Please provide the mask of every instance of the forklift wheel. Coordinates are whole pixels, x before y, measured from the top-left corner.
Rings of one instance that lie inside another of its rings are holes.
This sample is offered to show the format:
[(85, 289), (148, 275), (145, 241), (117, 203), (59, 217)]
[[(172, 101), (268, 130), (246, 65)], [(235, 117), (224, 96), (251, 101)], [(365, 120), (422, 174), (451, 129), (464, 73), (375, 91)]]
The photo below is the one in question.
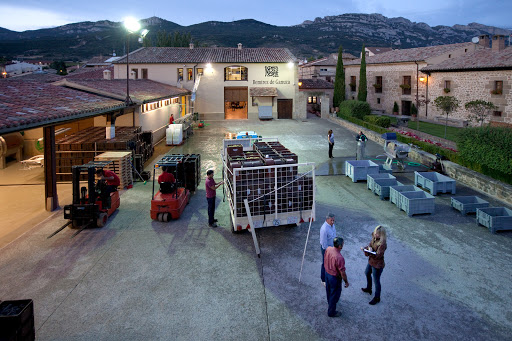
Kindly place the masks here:
[(163, 222), (163, 213), (159, 213), (157, 216), (157, 220), (161, 222)]
[(101, 213), (97, 219), (97, 227), (103, 227), (106, 223), (108, 219), (108, 217), (107, 213)]

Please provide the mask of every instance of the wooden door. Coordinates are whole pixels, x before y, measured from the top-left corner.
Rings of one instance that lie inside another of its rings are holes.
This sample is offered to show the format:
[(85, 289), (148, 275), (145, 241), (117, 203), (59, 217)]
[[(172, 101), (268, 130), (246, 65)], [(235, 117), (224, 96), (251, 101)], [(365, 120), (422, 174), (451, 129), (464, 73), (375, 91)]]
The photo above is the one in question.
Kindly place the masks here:
[(277, 102), (278, 119), (292, 119), (293, 109), (293, 99), (278, 99)]

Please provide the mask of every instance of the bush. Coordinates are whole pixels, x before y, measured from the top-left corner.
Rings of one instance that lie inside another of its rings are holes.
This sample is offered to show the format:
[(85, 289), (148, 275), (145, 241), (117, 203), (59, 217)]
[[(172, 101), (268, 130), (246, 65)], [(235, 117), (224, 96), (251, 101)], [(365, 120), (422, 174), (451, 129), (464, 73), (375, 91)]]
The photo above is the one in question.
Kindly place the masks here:
[(367, 115), (365, 116), (364, 117), (364, 121), (368, 122), (375, 125), (385, 128), (388, 128), (391, 124), (391, 120), (389, 117), (374, 115)]
[(397, 103), (398, 102), (394, 102), (393, 109), (393, 113), (398, 113), (399, 111), (399, 107)]
[(466, 162), (473, 165), (477, 164), (481, 166), (482, 171), (488, 171), (501, 173), (510, 177), (512, 174), (512, 130), (504, 127), (478, 127), (476, 128), (467, 128), (461, 131), (458, 137), (457, 144), (462, 159)]
[(389, 130), (373, 124), (369, 122), (353, 117), (349, 115), (345, 115), (340, 112), (339, 111), (338, 116), (339, 117), (350, 122), (369, 129), (378, 133), (382, 134), (386, 132), (389, 132)]
[(339, 109), (339, 113), (347, 116), (351, 116), (363, 120), (365, 115), (370, 115), (371, 111), (370, 105), (367, 102), (354, 100), (346, 100), (348, 101), (343, 101), (340, 105)]

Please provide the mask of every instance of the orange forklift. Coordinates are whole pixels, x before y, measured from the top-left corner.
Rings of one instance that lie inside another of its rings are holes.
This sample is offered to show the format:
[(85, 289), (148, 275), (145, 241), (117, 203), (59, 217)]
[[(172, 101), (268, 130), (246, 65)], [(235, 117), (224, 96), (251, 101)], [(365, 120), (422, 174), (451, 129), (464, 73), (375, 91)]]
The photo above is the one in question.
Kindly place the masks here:
[[(52, 237), (69, 225), (79, 229), (70, 237), (73, 238), (86, 228), (103, 227), (106, 223), (108, 219), (120, 206), (120, 198), (117, 190), (110, 193), (106, 192), (107, 185), (104, 180), (95, 181), (96, 169), (103, 169), (113, 161), (92, 161), (84, 165), (78, 166), (72, 166), (72, 189), (73, 199), (72, 204), (64, 206), (64, 218), (69, 221), (53, 233), (48, 238)], [(80, 187), (80, 180), (87, 180), (87, 186)]]
[[(153, 190), (150, 213), (151, 219), (166, 223), (172, 219), (178, 219), (184, 210), (190, 199), (191, 193), (195, 192), (199, 182), (200, 158), (200, 154), (172, 154), (165, 156), (155, 164), (153, 174)], [(174, 175), (175, 183), (161, 182), (159, 189), (155, 195), (155, 181), (157, 181), (157, 171), (164, 170)]]

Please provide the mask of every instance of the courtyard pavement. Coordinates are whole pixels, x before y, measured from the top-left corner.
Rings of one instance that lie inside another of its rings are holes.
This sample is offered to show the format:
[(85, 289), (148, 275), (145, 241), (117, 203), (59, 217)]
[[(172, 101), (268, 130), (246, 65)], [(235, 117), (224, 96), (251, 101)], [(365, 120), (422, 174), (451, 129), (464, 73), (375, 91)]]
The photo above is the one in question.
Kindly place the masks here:
[[(87, 229), (71, 240), (74, 229), (67, 228), (49, 240), (47, 236), (65, 223), (62, 211), (58, 211), (0, 250), (0, 300), (34, 299), (36, 340), (359, 340), (372, 339), (397, 340), (512, 340), (512, 303), (511, 286), (512, 232), (503, 232), (493, 235), (485, 228), (476, 224), (474, 215), (464, 216), (450, 208), (450, 194), (437, 195), (435, 214), (409, 217), (388, 201), (382, 201), (367, 189), (365, 182), (354, 183), (343, 174), (343, 160), (354, 159), (356, 143), (353, 132), (322, 119), (303, 120), (245, 121), (211, 121), (204, 129), (196, 129), (193, 136), (180, 147), (158, 147), (170, 153), (201, 153), (202, 182), (180, 219), (166, 223), (151, 220), (149, 214), (152, 185), (139, 182), (122, 194), (120, 208), (102, 229)], [(216, 178), (220, 180), (222, 165), (220, 155), (224, 133), (252, 130), (265, 137), (277, 136), (282, 144), (298, 154), (300, 162), (315, 162), (318, 170), (316, 181), (316, 221), (312, 223), (300, 284), (298, 279), (309, 224), (293, 227), (275, 227), (256, 230), (262, 258), (256, 256), (250, 233), (234, 234), (230, 232), (229, 211), (220, 187), (217, 193), (217, 216), (220, 228), (208, 228), (204, 183), (206, 169), (216, 169)], [(345, 239), (344, 254), (350, 287), (343, 290), (338, 307), (343, 316), (336, 318), (328, 318), (325, 290), (320, 281), (319, 230), (328, 212), (335, 213), (337, 234)], [(371, 297), (360, 290), (365, 284), (364, 271), (367, 261), (359, 248), (369, 242), (371, 232), (378, 223), (388, 230), (388, 246), (382, 281), (381, 304), (368, 306)], [(334, 159), (328, 160), (327, 132), (333, 128), (335, 137)], [(413, 184), (412, 167), (395, 174), (402, 183)], [(382, 153), (382, 146), (370, 141), (366, 152), (373, 158)], [(475, 195), (473, 189), (457, 184), (457, 195)], [(495, 207), (504, 204), (478, 193)]]

